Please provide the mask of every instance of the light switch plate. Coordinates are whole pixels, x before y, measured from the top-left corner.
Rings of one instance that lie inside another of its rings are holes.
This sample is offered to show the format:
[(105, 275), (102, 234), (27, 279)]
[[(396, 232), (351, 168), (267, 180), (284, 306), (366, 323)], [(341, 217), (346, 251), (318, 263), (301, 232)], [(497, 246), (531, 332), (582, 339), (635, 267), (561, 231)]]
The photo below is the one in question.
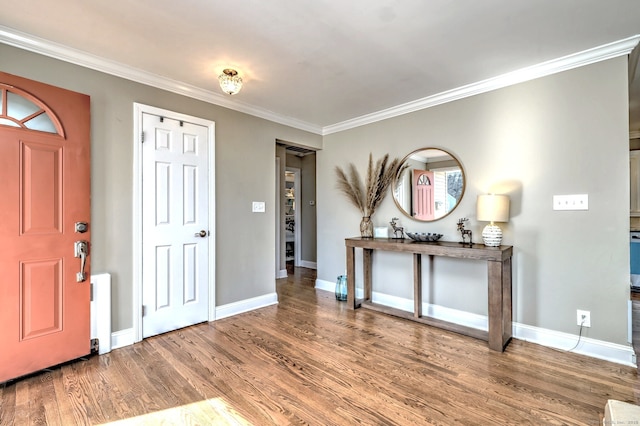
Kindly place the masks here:
[(265, 211), (265, 202), (259, 202), (256, 201), (252, 202), (252, 212), (257, 212), (264, 213)]
[(576, 194), (572, 195), (553, 195), (553, 210), (588, 210), (588, 194)]

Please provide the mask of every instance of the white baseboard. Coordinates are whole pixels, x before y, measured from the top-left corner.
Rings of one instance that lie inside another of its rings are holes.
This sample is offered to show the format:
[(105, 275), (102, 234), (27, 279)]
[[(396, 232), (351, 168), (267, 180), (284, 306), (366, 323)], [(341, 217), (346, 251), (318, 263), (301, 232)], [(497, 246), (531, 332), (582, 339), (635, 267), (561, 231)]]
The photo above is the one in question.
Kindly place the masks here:
[(248, 299), (216, 307), (216, 320), (228, 317), (249, 311), (268, 306), (278, 303), (277, 293), (274, 292), (269, 294)]
[[(467, 312), (438, 305), (423, 303), (422, 310), (424, 316), (450, 322), (461, 325), (485, 331), (488, 331), (488, 320), (487, 316)], [(412, 313), (414, 309), (413, 300), (384, 294), (376, 292), (372, 292), (372, 301), (376, 303)], [(357, 288), (356, 297), (363, 297), (363, 290)]]
[(287, 271), (288, 270), (285, 269), (277, 271), (276, 275), (276, 279), (286, 278), (288, 275)]
[[(635, 353), (632, 347), (584, 337), (580, 337), (580, 343), (572, 352), (608, 361), (633, 367), (636, 367)], [(513, 322), (513, 337), (522, 340), (561, 350), (567, 351), (575, 346), (578, 341), (578, 335), (540, 328)]]
[(112, 350), (131, 345), (135, 344), (135, 334), (133, 328), (129, 328), (131, 329), (126, 329), (111, 333), (111, 348)]
[[(423, 315), (483, 330), (488, 330), (488, 321), (486, 316), (480, 315), (432, 304), (423, 303)], [(405, 311), (409, 312), (413, 312), (413, 300), (384, 294), (377, 292), (373, 292), (372, 295), (373, 302)], [(335, 292), (335, 283), (323, 280), (316, 279), (315, 288), (331, 292)], [(364, 296), (362, 288), (356, 288), (356, 297), (361, 298)]]
[[(579, 344), (572, 352), (636, 368), (636, 359), (634, 350), (631, 346), (612, 343), (594, 339), (582, 337)], [(555, 331), (513, 322), (512, 327), (512, 334), (514, 338), (552, 348), (566, 351), (574, 347), (578, 341), (578, 335)], [(488, 316), (470, 313), (463, 311), (425, 303), (423, 307), (423, 315), (434, 318), (482, 330), (488, 330)], [(380, 304), (413, 313), (413, 300), (372, 292), (373, 301)], [(335, 292), (335, 283), (317, 279), (315, 288), (331, 292)], [(363, 290), (360, 288), (356, 288), (356, 298), (363, 298)]]
[[(225, 305), (220, 306), (216, 308), (216, 319), (220, 319), (278, 303), (277, 293), (272, 293), (266, 295), (253, 298)], [(111, 334), (111, 350), (116, 349), (134, 344), (135, 342), (133, 328), (118, 331)]]
[(317, 263), (315, 262), (303, 260), (301, 260), (299, 266), (311, 269), (317, 269)]
[(318, 289), (327, 291), (331, 292), (335, 292), (335, 289), (336, 283), (327, 281), (326, 280), (316, 279), (315, 284), (315, 288)]

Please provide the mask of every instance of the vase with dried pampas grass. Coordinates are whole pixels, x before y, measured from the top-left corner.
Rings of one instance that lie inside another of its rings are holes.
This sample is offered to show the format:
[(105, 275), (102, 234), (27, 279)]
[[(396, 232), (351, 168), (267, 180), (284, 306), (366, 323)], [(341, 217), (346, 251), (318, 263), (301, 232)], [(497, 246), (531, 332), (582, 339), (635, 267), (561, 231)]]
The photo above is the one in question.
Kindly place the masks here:
[(341, 167), (336, 166), (336, 172), (338, 179), (338, 189), (344, 193), (347, 198), (354, 206), (358, 208), (362, 216), (360, 227), (361, 236), (367, 238), (373, 237), (373, 224), (371, 218), (385, 197), (389, 187), (399, 172), (406, 167), (401, 164), (401, 160), (396, 158), (390, 161), (388, 153), (374, 164), (372, 157), (370, 153), (366, 179), (365, 183), (362, 181), (358, 172), (354, 164), (350, 162), (347, 173)]

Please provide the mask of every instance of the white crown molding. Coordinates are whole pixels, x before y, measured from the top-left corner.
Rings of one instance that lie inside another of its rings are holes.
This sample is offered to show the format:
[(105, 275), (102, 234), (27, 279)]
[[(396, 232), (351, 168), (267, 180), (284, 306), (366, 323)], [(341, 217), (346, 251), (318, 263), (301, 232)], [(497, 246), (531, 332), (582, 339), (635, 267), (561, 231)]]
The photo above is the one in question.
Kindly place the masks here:
[(634, 49), (640, 40), (640, 34), (635, 36), (535, 65), (437, 94), (396, 106), (339, 123), (323, 127), (322, 136), (358, 127), (453, 101), (506, 87), (572, 69), (628, 54)]
[(316, 125), (282, 115), (235, 100), (223, 95), (188, 84), (134, 68), (117, 62), (108, 60), (92, 54), (72, 48), (0, 25), (0, 42), (18, 48), (112, 75), (213, 104), (316, 134), (321, 134), (322, 128)]
[(628, 54), (634, 49), (640, 40), (640, 35), (631, 37), (491, 78), (359, 117), (323, 127), (282, 115), (238, 101), (214, 92), (144, 71), (94, 55), (0, 25), (0, 42), (15, 47), (112, 75), (220, 106), (319, 135), (326, 135), (346, 130), (483, 93), (605, 60)]

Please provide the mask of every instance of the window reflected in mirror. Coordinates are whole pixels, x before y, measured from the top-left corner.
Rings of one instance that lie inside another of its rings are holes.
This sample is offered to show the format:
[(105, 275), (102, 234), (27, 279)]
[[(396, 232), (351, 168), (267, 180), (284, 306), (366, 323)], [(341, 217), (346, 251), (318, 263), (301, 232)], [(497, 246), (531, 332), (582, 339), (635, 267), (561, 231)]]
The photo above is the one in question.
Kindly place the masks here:
[(432, 221), (437, 220), (451, 213), (461, 201), (465, 188), (464, 172), (460, 163), (453, 155), (441, 149), (433, 148), (424, 148), (412, 152), (402, 160), (403, 166), (399, 175), (395, 179), (392, 190), (394, 200), (399, 209), (407, 216), (420, 221)]

